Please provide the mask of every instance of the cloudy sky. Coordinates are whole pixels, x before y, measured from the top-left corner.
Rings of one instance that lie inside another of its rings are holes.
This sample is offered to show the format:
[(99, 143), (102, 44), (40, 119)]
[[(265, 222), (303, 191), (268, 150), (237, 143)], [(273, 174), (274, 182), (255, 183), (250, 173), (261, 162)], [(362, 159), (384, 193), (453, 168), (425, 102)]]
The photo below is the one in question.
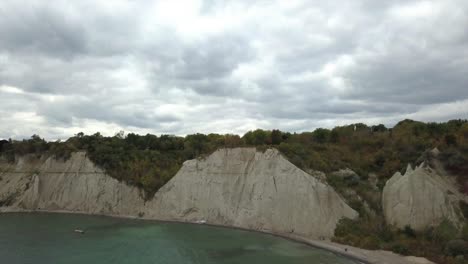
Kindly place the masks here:
[(225, 0), (126, 0), (35, 1), (1, 0), (0, 5), (0, 138), (23, 138), (38, 134), (48, 139), (66, 138), (80, 132), (112, 135), (121, 130), (127, 132), (183, 135), (197, 132), (242, 133), (257, 128), (301, 131), (359, 122), (392, 125), (405, 118), (427, 121), (444, 121), (456, 118), (468, 118), (468, 0), (419, 1), (397, 0), (388, 1), (360, 0), (349, 1), (279, 0), (275, 1)]

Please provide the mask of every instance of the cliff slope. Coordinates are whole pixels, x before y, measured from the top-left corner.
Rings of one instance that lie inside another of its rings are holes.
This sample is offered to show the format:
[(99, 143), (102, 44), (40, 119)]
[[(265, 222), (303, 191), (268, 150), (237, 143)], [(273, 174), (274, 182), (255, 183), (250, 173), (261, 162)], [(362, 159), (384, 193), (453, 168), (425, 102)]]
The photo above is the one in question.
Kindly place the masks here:
[(204, 160), (188, 160), (174, 178), (158, 191), (150, 207), (154, 208), (148, 212), (157, 219), (189, 221), (204, 221), (211, 223), (279, 233), (292, 233), (308, 237), (332, 237), (337, 222), (343, 217), (354, 218), (358, 214), (345, 203), (333, 188), (301, 170), (285, 159), (277, 150), (269, 149), (262, 153), (253, 148), (220, 149)]
[(21, 158), (14, 164), (0, 162), (0, 209), (7, 210), (19, 209), (65, 211), (100, 214), (142, 217), (152, 219), (183, 221), (194, 222), (203, 220), (209, 223), (285, 234), (290, 233), (312, 238), (332, 236), (337, 222), (343, 217), (355, 218), (358, 214), (349, 207), (331, 187), (299, 169), (281, 156), (278, 151), (270, 149), (263, 153), (257, 152), (255, 148), (220, 149), (205, 159), (187, 161), (173, 179), (160, 189), (151, 200), (144, 202), (143, 196), (137, 188), (129, 186), (110, 177), (92, 163), (83, 152), (73, 153), (69, 160), (63, 161), (52, 158), (26, 156)]
[(465, 199), (454, 184), (438, 170), (437, 166), (430, 166), (425, 162), (413, 169), (409, 165), (404, 175), (398, 172), (387, 181), (383, 191), (382, 197), (383, 211), (387, 223), (395, 225), (400, 228), (404, 228), (407, 224), (416, 230), (422, 230), (427, 227), (436, 225), (447, 219), (457, 226), (461, 225), (459, 220), (463, 218), (459, 205), (460, 200)]
[(31, 210), (46, 210), (71, 211), (95, 214), (124, 215), (132, 216), (138, 214), (144, 204), (143, 200), (140, 196), (140, 192), (137, 188), (129, 186), (110, 177), (92, 163), (86, 156), (85, 152), (75, 152), (68, 161), (58, 160), (51, 157), (46, 158), (42, 157), (38, 159), (31, 156), (20, 157), (14, 165), (1, 163), (0, 200), (6, 206)]

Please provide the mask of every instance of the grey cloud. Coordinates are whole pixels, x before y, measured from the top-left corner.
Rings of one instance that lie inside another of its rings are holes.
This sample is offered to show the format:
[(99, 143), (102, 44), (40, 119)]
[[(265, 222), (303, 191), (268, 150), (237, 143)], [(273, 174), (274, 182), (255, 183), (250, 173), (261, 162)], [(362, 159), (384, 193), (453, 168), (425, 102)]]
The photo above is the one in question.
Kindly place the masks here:
[[(437, 18), (432, 20), (436, 20), (440, 27), (436, 30), (420, 22), (423, 26), (411, 25), (389, 30), (386, 34), (387, 42), (374, 38), (379, 36), (372, 36), (363, 46), (367, 51), (356, 52), (353, 56), (356, 66), (342, 71), (342, 76), (350, 81), (352, 87), (348, 91), (344, 97), (379, 102), (405, 103), (423, 105), (451, 102), (468, 98), (468, 91), (466, 87), (468, 80), (467, 60), (468, 52), (468, 40), (466, 31), (459, 32), (461, 28), (468, 26), (468, 15), (464, 15), (441, 23)], [(395, 23), (399, 21), (391, 20), (383, 23), (388, 27), (390, 23)], [(385, 47), (383, 51), (374, 49), (379, 45)], [(375, 41), (375, 45), (369, 45), (370, 41)]]
[(21, 1), (7, 1), (0, 7), (0, 34), (9, 37), (0, 39), (0, 49), (9, 53), (33, 56), (42, 55), (62, 60), (69, 61), (81, 56), (105, 57), (109, 56), (131, 54), (137, 44), (135, 42), (139, 35), (138, 18), (135, 14), (138, 10), (130, 9), (123, 13), (117, 13), (96, 9), (96, 3), (84, 1), (82, 3), (73, 5), (66, 2), (34, 3), (21, 3)]
[(190, 89), (203, 96), (203, 95), (236, 96), (237, 89), (236, 85), (229, 80), (229, 75), (237, 68), (239, 64), (247, 62), (253, 59), (255, 55), (246, 38), (240, 34), (238, 35), (225, 34), (219, 35), (211, 36), (201, 41), (197, 41), (188, 45), (173, 45), (166, 43), (168, 45), (160, 48), (168, 49), (157, 52), (145, 53), (142, 55), (152, 55), (146, 58), (151, 59), (152, 67), (152, 77), (155, 83), (154, 89), (158, 90), (164, 87), (176, 87), (184, 89)]
[(246, 40), (238, 39), (226, 39), (224, 35), (223, 38), (211, 38), (196, 46), (184, 50), (181, 59), (181, 64), (174, 77), (189, 80), (197, 80), (212, 77), (216, 78), (225, 76), (231, 72), (240, 62), (248, 60), (251, 56), (251, 52)]
[[(402, 118), (442, 121), (447, 118), (466, 118), (468, 114), (468, 15), (468, 4), (463, 0), (427, 1), (436, 10), (412, 16), (398, 14), (397, 9), (420, 2), (396, 0), (383, 3), (367, 0), (349, 2), (337, 1), (298, 1), (296, 6), (282, 1), (203, 1), (200, 9), (177, 16), (182, 10), (161, 10), (170, 14), (167, 18), (157, 16), (155, 1), (83, 1), (72, 3), (59, 1), (49, 4), (42, 1), (7, 1), (0, 3), (0, 118), (2, 125), (0, 137), (23, 137), (36, 131), (49, 138), (67, 137), (81, 130), (90, 133), (100, 131), (111, 135), (120, 129), (141, 132), (185, 134), (199, 132), (222, 132), (241, 133), (258, 127), (288, 130), (306, 130), (348, 122), (382, 122), (390, 125)], [(221, 16), (234, 11), (232, 22)], [(17, 87), (21, 92), (8, 90), (7, 86)]]
[[(42, 93), (60, 94), (79, 93), (87, 93), (92, 88), (89, 83), (97, 80), (99, 74), (106, 70), (107, 66), (101, 69), (98, 61), (88, 61), (93, 64), (93, 72), (87, 72), (89, 68), (89, 64), (82, 64), (78, 61), (71, 62), (67, 62), (48, 57), (38, 56), (28, 56), (19, 55), (11, 57), (4, 63), (0, 62), (0, 79), (4, 85), (16, 86), (28, 91)], [(11, 74), (15, 67), (18, 74)], [(9, 70), (1, 70), (1, 68), (7, 69)], [(113, 67), (109, 67), (111, 70)]]
[(68, 21), (64, 14), (59, 13), (61, 10), (54, 10), (48, 6), (42, 6), (36, 7), (25, 5), (14, 4), (0, 9), (0, 35), (9, 37), (4, 37), (0, 38), (0, 50), (16, 53), (38, 54), (37, 53), (49, 55), (56, 57), (67, 58), (86, 52), (87, 46), (86, 40), (83, 39), (84, 29), (79, 25), (72, 22)]
[(102, 98), (89, 99), (81, 97), (82, 98), (68, 98), (54, 102), (43, 100), (38, 107), (38, 114), (45, 116), (50, 123), (60, 126), (68, 126), (72, 125), (72, 118), (99, 120), (103, 120), (120, 124), (124, 126), (144, 128), (154, 128), (163, 123), (171, 123), (180, 121), (178, 117), (173, 114), (165, 114), (152, 111), (146, 105), (142, 105), (137, 109), (130, 107), (122, 107), (122, 105), (114, 103), (108, 100), (102, 100)]
[(366, 67), (358, 67), (349, 74), (349, 78), (353, 80), (353, 85), (355, 89), (350, 91), (349, 97), (356, 99), (358, 98), (377, 101), (376, 102), (386, 101), (413, 103), (417, 104), (440, 103), (461, 99), (468, 98), (468, 91), (465, 86), (468, 82), (468, 71), (464, 68), (452, 64), (451, 60), (433, 60), (418, 56), (408, 55), (402, 58), (393, 54), (384, 59), (375, 61), (357, 61), (362, 65), (369, 65)]

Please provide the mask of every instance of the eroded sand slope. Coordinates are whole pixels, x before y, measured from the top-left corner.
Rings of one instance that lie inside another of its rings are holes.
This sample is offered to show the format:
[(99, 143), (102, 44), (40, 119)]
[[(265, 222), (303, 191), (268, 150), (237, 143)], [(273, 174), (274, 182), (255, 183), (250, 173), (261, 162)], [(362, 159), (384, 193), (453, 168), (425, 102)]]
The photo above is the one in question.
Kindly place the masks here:
[(332, 236), (337, 222), (343, 217), (355, 218), (357, 215), (330, 186), (299, 169), (288, 161), (276, 150), (270, 149), (261, 153), (252, 148), (220, 149), (206, 158), (187, 161), (173, 179), (157, 192), (153, 199), (145, 202), (139, 190), (111, 178), (89, 160), (84, 152), (73, 153), (69, 160), (63, 161), (52, 158), (36, 158), (29, 156), (21, 158), (14, 164), (1, 163), (0, 200), (4, 208), (15, 209), (70, 211), (88, 213), (142, 217), (152, 219), (170, 220), (194, 222), (203, 220), (207, 223), (280, 233), (290, 233), (313, 238)]

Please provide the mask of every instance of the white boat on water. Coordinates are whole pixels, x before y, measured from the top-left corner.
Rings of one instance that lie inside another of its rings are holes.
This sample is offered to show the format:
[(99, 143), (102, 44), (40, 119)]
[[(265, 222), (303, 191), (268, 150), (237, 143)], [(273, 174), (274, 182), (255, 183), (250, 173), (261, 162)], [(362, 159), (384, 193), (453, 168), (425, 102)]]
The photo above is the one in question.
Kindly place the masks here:
[(199, 220), (195, 222), (198, 224), (205, 224), (206, 222), (206, 220)]
[(86, 232), (83, 230), (79, 229), (75, 229), (74, 232), (77, 233), (83, 234)]

